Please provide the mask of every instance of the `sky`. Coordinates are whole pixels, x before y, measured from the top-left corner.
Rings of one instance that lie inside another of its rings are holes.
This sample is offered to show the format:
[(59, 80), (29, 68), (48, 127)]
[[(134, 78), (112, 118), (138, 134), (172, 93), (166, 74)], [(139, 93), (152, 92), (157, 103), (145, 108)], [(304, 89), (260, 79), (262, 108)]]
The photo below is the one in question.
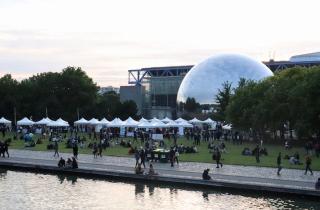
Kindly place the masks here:
[(320, 51), (320, 29), (319, 25), (320, 15), (319, 11), (320, 1), (316, 0), (216, 0), (108, 0), (0, 0), (0, 76), (9, 73), (16, 79), (21, 80), (38, 73), (51, 71), (58, 72), (68, 66), (80, 66), (100, 86), (114, 86), (127, 85), (128, 79), (128, 70), (147, 67), (196, 64), (208, 57), (220, 53), (239, 53), (248, 55), (258, 60), (284, 60), (289, 59), (291, 55)]

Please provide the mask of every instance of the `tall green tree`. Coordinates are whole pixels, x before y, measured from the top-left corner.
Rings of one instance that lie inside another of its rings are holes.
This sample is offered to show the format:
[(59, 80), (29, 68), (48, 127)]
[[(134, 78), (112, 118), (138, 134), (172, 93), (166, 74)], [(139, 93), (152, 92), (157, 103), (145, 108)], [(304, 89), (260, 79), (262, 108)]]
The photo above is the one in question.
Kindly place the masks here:
[(220, 89), (218, 89), (218, 93), (215, 97), (215, 100), (217, 104), (216, 107), (216, 111), (214, 115), (215, 120), (224, 121), (226, 120), (226, 109), (229, 103), (231, 95), (232, 90), (231, 87), (231, 83), (230, 83), (227, 81), (222, 84), (222, 88)]

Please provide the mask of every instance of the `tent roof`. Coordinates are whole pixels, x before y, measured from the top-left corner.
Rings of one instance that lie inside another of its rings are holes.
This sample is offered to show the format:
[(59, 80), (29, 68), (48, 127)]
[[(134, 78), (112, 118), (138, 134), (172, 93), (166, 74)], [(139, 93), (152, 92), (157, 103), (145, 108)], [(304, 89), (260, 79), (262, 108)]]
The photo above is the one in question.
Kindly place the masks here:
[(196, 118), (191, 119), (193, 120), (189, 120), (189, 123), (202, 123), (204, 122), (199, 120)]
[(123, 127), (124, 125), (123, 126), (123, 122), (120, 118), (116, 118), (110, 122), (107, 126), (110, 127)]
[(143, 121), (145, 122), (140, 122), (138, 125), (139, 128), (154, 128), (154, 124), (153, 126), (150, 122), (146, 121)]
[(178, 127), (186, 127), (191, 128), (194, 126), (186, 121), (181, 121), (183, 122), (178, 123)]
[(31, 120), (30, 120), (26, 117), (24, 117), (24, 118), (18, 121), (17, 120), (17, 125), (21, 125), (24, 126), (22, 125), (28, 126), (32, 125), (35, 123)]
[(65, 121), (60, 118), (58, 120), (54, 121), (51, 122), (47, 124), (47, 126), (52, 127), (69, 127), (69, 123)]
[(11, 121), (6, 119), (3, 117), (1, 118), (0, 119), (0, 123), (3, 124), (11, 124)]
[(210, 118), (207, 119), (202, 122), (207, 123), (212, 123), (212, 124), (217, 122), (214, 121)]
[(106, 119), (107, 118), (102, 118), (104, 119), (100, 120), (100, 124), (105, 125), (107, 125), (111, 122)]
[(79, 125), (83, 125), (88, 124), (88, 120), (84, 119), (86, 118), (81, 118), (81, 119), (74, 122), (74, 124)]
[(40, 125), (46, 125), (50, 123), (51, 122), (53, 121), (51, 119), (47, 117), (48, 118), (43, 118), (42, 120), (35, 122), (35, 124)]
[(172, 121), (170, 118), (166, 117), (160, 121), (163, 121), (161, 122), (168, 123)]
[(138, 127), (136, 126), (140, 123), (139, 122), (135, 120), (130, 117), (128, 119), (123, 122), (123, 125), (126, 127)]
[(93, 118), (87, 122), (89, 123), (87, 124), (94, 125), (100, 124), (100, 121), (95, 118)]
[(165, 125), (168, 127), (179, 127), (178, 123), (175, 123), (177, 122), (170, 120), (172, 121), (170, 121)]
[(179, 118), (174, 121), (178, 123), (182, 122), (186, 122), (188, 121), (182, 118)]

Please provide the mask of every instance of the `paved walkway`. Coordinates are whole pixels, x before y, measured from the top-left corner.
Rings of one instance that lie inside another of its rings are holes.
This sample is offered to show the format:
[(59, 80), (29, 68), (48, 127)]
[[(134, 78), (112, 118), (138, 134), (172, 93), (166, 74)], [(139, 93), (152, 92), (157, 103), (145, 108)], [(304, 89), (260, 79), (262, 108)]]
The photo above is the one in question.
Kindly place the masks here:
[[(206, 168), (210, 168), (210, 174), (212, 178), (218, 181), (243, 183), (260, 185), (263, 186), (275, 186), (296, 189), (314, 189), (314, 185), (318, 177), (320, 177), (320, 172), (314, 172), (314, 176), (308, 175), (304, 175), (304, 170), (290, 169), (283, 169), (281, 172), (281, 176), (277, 176), (276, 173), (277, 169), (273, 168), (248, 166), (225, 165), (221, 168), (217, 169), (214, 164), (190, 162), (183, 162), (171, 168), (169, 163), (153, 163), (156, 171), (162, 176), (186, 178), (201, 179), (202, 171)], [(134, 158), (106, 156), (94, 160), (93, 155), (79, 154), (78, 158), (79, 168), (115, 171), (133, 173), (135, 162)], [(20, 162), (33, 164), (50, 165), (57, 165), (58, 159), (53, 157), (53, 152), (22, 150), (15, 150), (13, 149), (9, 151), (10, 153), (10, 158), (0, 158), (0, 161), (13, 162)], [(60, 155), (66, 159), (72, 155), (68, 153), (60, 153)]]

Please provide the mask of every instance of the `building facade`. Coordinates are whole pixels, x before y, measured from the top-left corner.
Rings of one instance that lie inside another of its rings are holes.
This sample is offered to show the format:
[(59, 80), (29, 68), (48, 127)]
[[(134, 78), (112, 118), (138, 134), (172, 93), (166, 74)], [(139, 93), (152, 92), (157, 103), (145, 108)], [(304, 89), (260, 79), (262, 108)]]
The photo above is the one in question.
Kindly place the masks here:
[[(194, 65), (188, 65), (184, 66), (176, 66), (160, 67), (144, 68), (132, 70), (128, 70), (128, 86), (120, 86), (120, 101), (131, 100), (136, 102), (139, 110), (139, 114), (146, 118), (150, 118), (154, 117), (161, 118), (167, 117), (172, 118), (176, 118), (177, 114), (177, 94), (181, 83), (184, 77), (193, 66)], [(301, 59), (302, 55), (299, 60), (291, 59), (288, 61), (275, 61), (271, 60), (267, 62), (263, 62), (271, 71), (275, 72), (283, 70), (290, 67), (299, 66), (310, 67), (316, 65), (320, 65), (320, 60), (311, 59), (305, 60)]]

